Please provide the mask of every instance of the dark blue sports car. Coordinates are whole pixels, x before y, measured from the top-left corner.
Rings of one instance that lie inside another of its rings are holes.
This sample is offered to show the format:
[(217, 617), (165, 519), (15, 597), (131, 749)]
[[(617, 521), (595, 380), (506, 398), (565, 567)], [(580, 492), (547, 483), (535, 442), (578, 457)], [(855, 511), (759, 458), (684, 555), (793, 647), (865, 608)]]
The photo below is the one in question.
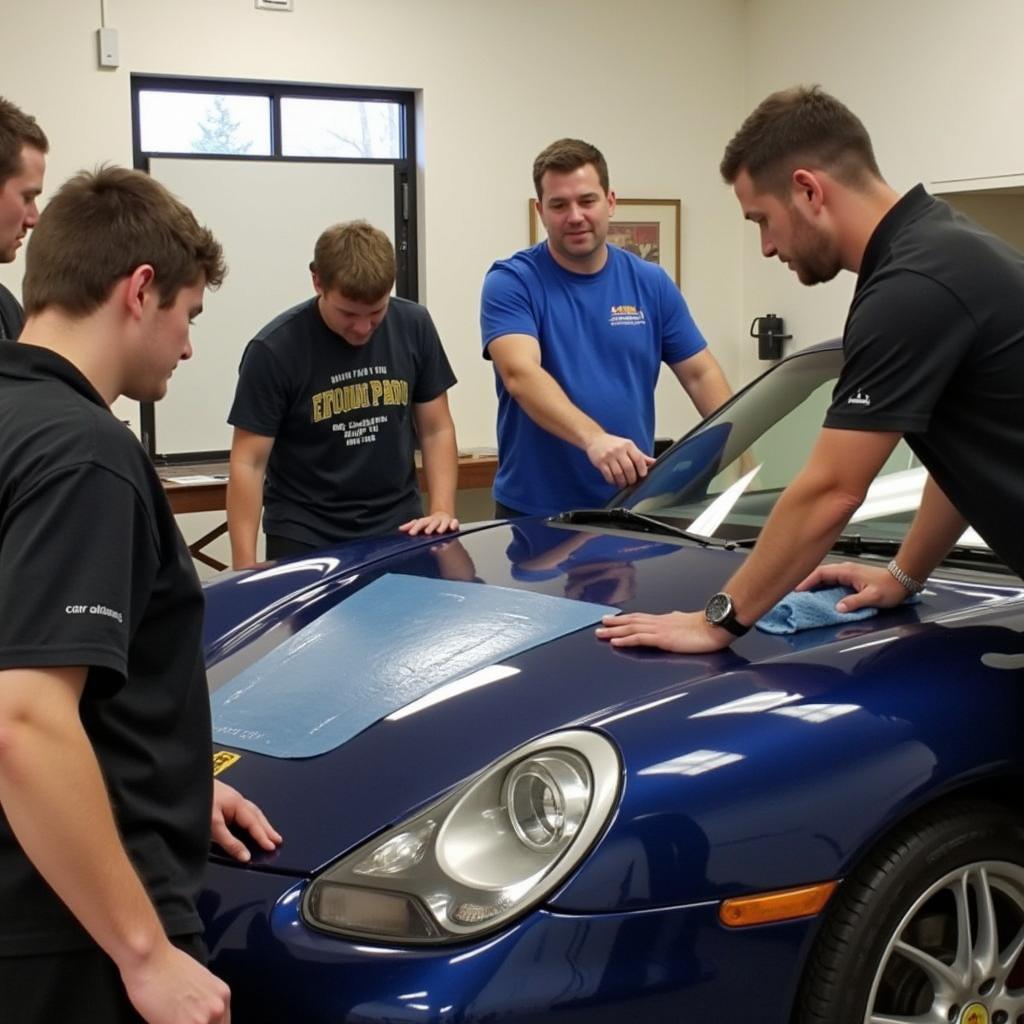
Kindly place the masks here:
[[(592, 629), (606, 609), (697, 609), (734, 572), (815, 439), (842, 357), (834, 342), (787, 358), (676, 444), (643, 481), (604, 509), (467, 527), (455, 538), (363, 541), (216, 580), (208, 588), (207, 648), (215, 726), (215, 771), (259, 803), (286, 838), (279, 851), (242, 866), (214, 854), (202, 903), (213, 967), (232, 986), (234, 1020), (249, 1022), (726, 1022), (730, 1024), (1022, 1024), (1024, 1020), (1024, 742), (1024, 588), (970, 530), (926, 587), (922, 601), (866, 619), (779, 635), (753, 630), (726, 651), (703, 657), (611, 648)], [(917, 505), (924, 472), (901, 444), (836, 548), (837, 558), (890, 559)]]

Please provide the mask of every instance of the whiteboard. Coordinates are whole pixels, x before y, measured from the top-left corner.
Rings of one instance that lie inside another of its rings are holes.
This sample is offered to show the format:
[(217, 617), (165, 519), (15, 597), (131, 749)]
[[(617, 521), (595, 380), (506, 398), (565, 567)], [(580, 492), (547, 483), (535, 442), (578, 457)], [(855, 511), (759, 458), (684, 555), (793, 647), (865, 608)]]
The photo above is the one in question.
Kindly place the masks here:
[(204, 310), (191, 330), (193, 357), (177, 367), (165, 398), (155, 405), (156, 451), (162, 455), (228, 450), (232, 431), (226, 420), (234, 394), (239, 361), (246, 344), (273, 317), (314, 294), (308, 269), (316, 239), (325, 228), (337, 222), (363, 218), (386, 233), (394, 245), (394, 169), (392, 164), (151, 158), (150, 173), (186, 203), (222, 244), (229, 272), (220, 290), (205, 293)]

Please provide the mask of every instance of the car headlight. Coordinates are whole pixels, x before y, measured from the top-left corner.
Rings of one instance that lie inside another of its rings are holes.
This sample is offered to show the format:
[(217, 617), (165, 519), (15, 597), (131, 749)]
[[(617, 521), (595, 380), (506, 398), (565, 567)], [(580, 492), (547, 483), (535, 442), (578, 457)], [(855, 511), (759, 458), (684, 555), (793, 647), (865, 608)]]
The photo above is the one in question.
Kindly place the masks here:
[(540, 902), (576, 867), (603, 829), (616, 806), (622, 769), (612, 742), (595, 732), (572, 730), (542, 737), (516, 750), (417, 815), (392, 828), (326, 869), (307, 889), (302, 902), (303, 918), (312, 926), (348, 936), (415, 943), (455, 942), (495, 928)]

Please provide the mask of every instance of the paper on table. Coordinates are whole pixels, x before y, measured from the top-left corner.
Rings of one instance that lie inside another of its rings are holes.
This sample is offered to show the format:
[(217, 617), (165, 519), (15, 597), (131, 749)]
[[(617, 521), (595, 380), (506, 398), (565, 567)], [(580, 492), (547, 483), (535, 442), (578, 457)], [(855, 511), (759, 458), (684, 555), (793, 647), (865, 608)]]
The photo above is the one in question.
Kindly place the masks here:
[(185, 485), (191, 485), (223, 482), (228, 479), (227, 474), (215, 474), (213, 475), (192, 475), (168, 477), (162, 478), (167, 482), (175, 483)]

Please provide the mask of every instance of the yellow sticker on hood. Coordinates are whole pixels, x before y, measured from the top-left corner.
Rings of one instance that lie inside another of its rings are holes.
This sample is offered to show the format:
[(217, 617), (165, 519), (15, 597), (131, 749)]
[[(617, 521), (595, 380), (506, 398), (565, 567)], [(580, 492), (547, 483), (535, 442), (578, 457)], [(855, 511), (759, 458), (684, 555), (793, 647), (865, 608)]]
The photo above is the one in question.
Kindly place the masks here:
[(240, 760), (241, 755), (230, 751), (222, 751), (213, 752), (213, 777), (217, 776)]

